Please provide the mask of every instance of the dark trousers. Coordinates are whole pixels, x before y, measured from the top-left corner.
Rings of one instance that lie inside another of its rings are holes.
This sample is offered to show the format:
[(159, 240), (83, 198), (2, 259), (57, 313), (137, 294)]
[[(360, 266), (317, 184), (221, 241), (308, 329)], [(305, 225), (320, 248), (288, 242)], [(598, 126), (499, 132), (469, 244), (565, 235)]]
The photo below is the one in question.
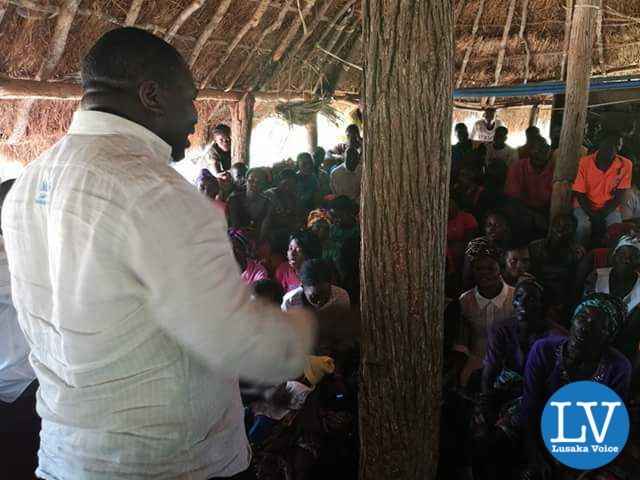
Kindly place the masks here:
[(232, 477), (216, 477), (209, 479), (212, 480), (256, 480), (256, 477), (252, 467), (249, 468), (249, 469), (236, 475)]
[(36, 412), (36, 393), (38, 386), (38, 382), (34, 381), (21, 396), (12, 403), (0, 402), (0, 471), (6, 474), (6, 479), (26, 480), (35, 478), (35, 470), (37, 466), (37, 453), (39, 448), (41, 421)]

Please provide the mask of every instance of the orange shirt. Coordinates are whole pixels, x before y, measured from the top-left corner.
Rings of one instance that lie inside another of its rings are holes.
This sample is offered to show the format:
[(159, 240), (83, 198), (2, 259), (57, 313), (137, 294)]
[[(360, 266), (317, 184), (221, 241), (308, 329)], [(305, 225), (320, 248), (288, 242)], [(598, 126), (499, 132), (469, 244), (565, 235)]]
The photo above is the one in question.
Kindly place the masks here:
[[(626, 190), (631, 188), (632, 165), (631, 161), (619, 155), (617, 155), (609, 168), (604, 172), (597, 167), (595, 161), (597, 153), (580, 158), (578, 172), (572, 188), (574, 192), (585, 194), (591, 203), (593, 209), (598, 210), (603, 208), (614, 196), (616, 190)], [(578, 207), (579, 205), (576, 199), (574, 206)]]

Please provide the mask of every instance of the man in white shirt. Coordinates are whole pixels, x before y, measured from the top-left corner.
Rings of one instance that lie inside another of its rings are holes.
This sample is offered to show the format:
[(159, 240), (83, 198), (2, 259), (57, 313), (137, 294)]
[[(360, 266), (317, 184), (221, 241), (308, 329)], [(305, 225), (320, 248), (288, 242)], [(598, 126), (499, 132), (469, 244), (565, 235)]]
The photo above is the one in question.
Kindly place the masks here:
[[(37, 465), (37, 456), (39, 440), (40, 419), (36, 412), (36, 395), (37, 385), (36, 376), (28, 360), (29, 348), (18, 323), (17, 314), (12, 302), (11, 293), (10, 276), (4, 244), (0, 228), (0, 450), (3, 454), (0, 470), (9, 478), (31, 478)], [(14, 180), (7, 180), (0, 185), (0, 207), (14, 181)]]
[(182, 159), (197, 118), (193, 102), (198, 92), (184, 59), (166, 42), (140, 29), (125, 28), (108, 31), (90, 50), (82, 64), (83, 99), (66, 136), (26, 168), (8, 196), (2, 216), (14, 298), (19, 320), (31, 347), (31, 361), (40, 383), (37, 399), (42, 427), (37, 476), (46, 480), (171, 479), (249, 478), (250, 451), (244, 430), (238, 378), (277, 382), (299, 375), (314, 338), (313, 321), (303, 312), (286, 314), (273, 307), (250, 299), (250, 293), (239, 277), (228, 240), (224, 216), (168, 165)]
[(284, 312), (288, 311), (292, 308), (299, 307), (308, 306), (316, 310), (321, 310), (325, 308), (335, 307), (349, 310), (350, 304), (349, 294), (343, 289), (331, 284), (331, 276), (325, 261), (318, 259), (312, 259), (304, 262), (300, 270), (299, 275), (301, 286), (287, 293), (284, 297), (281, 307)]
[(508, 168), (518, 160), (518, 151), (506, 144), (508, 133), (508, 129), (502, 126), (496, 128), (494, 140), (486, 145), (486, 149), (485, 166), (497, 161), (502, 161), (506, 166)]
[(362, 170), (359, 151), (354, 147), (349, 147), (344, 154), (345, 161), (331, 172), (330, 181), (332, 192), (337, 196), (346, 196), (359, 204), (360, 198)]
[(471, 132), (471, 140), (486, 143), (492, 142), (497, 128), (505, 125), (500, 119), (496, 118), (496, 108), (486, 108), (483, 114), (483, 119), (476, 121)]

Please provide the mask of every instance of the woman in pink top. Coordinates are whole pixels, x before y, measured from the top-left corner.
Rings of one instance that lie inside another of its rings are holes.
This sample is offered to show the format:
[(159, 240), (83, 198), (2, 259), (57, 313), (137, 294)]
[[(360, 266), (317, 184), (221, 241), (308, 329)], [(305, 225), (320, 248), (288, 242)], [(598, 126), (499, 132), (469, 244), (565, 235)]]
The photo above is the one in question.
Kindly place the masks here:
[(298, 272), (305, 261), (310, 259), (321, 258), (322, 252), (322, 248), (320, 242), (317, 237), (308, 230), (304, 230), (293, 234), (290, 238), (287, 254), (288, 261), (281, 264), (277, 269), (275, 273), (275, 279), (282, 287), (285, 293), (300, 287), (301, 283), (298, 277)]

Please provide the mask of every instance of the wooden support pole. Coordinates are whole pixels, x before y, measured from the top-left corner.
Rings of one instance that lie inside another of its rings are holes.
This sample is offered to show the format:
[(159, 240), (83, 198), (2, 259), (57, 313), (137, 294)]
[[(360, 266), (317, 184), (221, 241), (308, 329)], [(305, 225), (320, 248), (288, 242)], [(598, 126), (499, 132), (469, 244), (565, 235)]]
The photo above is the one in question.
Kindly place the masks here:
[(531, 108), (529, 119), (529, 127), (536, 126), (538, 121), (540, 108), (539, 104), (534, 104)]
[(364, 67), (364, 148), (361, 211), (362, 250), (361, 259), (361, 303), (362, 319), (360, 405), (360, 480), (436, 480), (440, 439), (442, 330), (446, 233), (450, 153), (450, 135), (452, 108), (453, 53), (453, 0), (363, 0)]
[(596, 40), (600, 70), (600, 74), (603, 76), (607, 76), (607, 71), (605, 59), (604, 55), (603, 32), (603, 1), (599, 0), (599, 8), (597, 13)]
[(230, 106), (231, 116), (232, 163), (236, 163), (240, 162), (249, 165), (250, 155), (250, 146), (255, 99), (251, 93), (246, 93), (239, 102), (235, 103)]
[(180, 14), (172, 25), (168, 31), (165, 36), (165, 40), (170, 43), (184, 23), (198, 10), (205, 4), (205, 0), (193, 0)]
[(572, 21), (568, 57), (565, 104), (559, 148), (555, 169), (551, 208), (551, 216), (571, 211), (571, 188), (576, 175), (580, 149), (582, 145), (587, 114), (590, 80), (592, 69), (592, 57), (593, 43), (599, 5), (599, 0), (576, 0)]
[(519, 33), (519, 38), (523, 46), (525, 51), (524, 72), (524, 83), (527, 83), (530, 75), (530, 64), (531, 54), (529, 46), (528, 39), (526, 35), (526, 27), (528, 15), (528, 10), (529, 0), (523, 0), (522, 7), (521, 21)]
[(561, 63), (561, 70), (560, 79), (563, 80), (565, 79), (567, 60), (569, 49), (571, 33), (573, 13), (574, 0), (566, 0), (565, 11), (565, 19), (564, 40), (563, 53)]
[(308, 149), (309, 153), (313, 154), (318, 145), (318, 128), (317, 115), (313, 117), (312, 121), (305, 126), (307, 134), (308, 144)]
[[(36, 81), (43, 81), (49, 78), (58, 64), (64, 52), (67, 43), (68, 35), (81, 0), (65, 0), (58, 15), (48, 51), (48, 56), (40, 68), (36, 76)], [(12, 133), (7, 142), (9, 144), (16, 144), (21, 142), (27, 130), (31, 111), (35, 101), (30, 99), (24, 101), (16, 114), (16, 119), (14, 124)]]

